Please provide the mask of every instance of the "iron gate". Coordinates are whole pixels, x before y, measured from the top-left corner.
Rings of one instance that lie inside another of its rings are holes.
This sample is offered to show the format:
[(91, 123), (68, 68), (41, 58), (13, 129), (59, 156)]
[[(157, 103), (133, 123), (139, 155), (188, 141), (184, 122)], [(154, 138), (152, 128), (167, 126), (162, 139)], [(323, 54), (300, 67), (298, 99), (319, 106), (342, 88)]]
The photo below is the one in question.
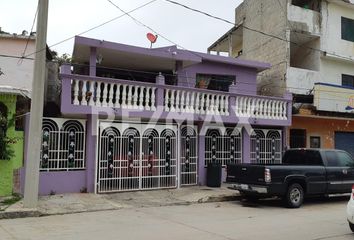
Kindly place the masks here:
[(192, 185), (196, 185), (197, 183), (198, 156), (197, 153), (197, 132), (195, 127), (189, 126), (182, 126), (181, 131), (181, 185), (183, 186)]
[(177, 128), (173, 125), (114, 123), (100, 122), (100, 138), (98, 164), (98, 178), (97, 191), (101, 193), (150, 189), (173, 188), (177, 187)]
[(262, 129), (254, 129), (251, 134), (251, 163), (258, 164), (281, 164), (282, 156), (282, 130)]

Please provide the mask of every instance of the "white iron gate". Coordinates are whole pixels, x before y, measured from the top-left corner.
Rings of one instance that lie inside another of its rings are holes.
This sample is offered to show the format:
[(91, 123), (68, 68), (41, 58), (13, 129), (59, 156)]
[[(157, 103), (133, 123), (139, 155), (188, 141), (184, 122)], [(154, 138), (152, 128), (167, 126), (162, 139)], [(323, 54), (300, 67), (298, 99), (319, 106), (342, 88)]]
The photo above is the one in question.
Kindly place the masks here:
[(98, 182), (97, 191), (100, 193), (137, 190), (150, 189), (173, 188), (177, 187), (177, 128), (173, 125), (114, 123), (100, 122), (100, 138), (98, 164)]
[(258, 164), (281, 164), (282, 154), (282, 130), (264, 129), (254, 129), (251, 134), (251, 163)]
[(197, 132), (196, 127), (188, 126), (182, 126), (181, 131), (181, 185), (183, 186), (192, 185), (196, 185), (197, 183), (198, 156), (197, 149), (198, 146), (197, 141)]

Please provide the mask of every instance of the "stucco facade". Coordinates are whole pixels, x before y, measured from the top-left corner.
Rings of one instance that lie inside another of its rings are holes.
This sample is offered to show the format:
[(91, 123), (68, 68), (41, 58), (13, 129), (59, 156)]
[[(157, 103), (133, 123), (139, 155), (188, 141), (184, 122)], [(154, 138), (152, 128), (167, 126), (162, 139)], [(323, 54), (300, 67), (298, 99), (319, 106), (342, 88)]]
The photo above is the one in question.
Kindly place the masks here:
[[(61, 88), (61, 118), (46, 118), (43, 125), (43, 148), (41, 153), (40, 192), (43, 196), (51, 193), (80, 192), (96, 192), (96, 193), (173, 188), (207, 183), (207, 166), (212, 161), (217, 161), (224, 166), (228, 161), (256, 162), (265, 160), (266, 151), (273, 156), (269, 161), (278, 161), (284, 148), (286, 132), (283, 129), (291, 124), (291, 95), (286, 94), (281, 98), (257, 95), (257, 73), (269, 68), (268, 63), (236, 59), (177, 49), (175, 46), (149, 49), (76, 36), (73, 55), (77, 62), (73, 64), (73, 72), (70, 65), (63, 65), (60, 73), (62, 88)], [(55, 142), (68, 141), (74, 148), (65, 148), (67, 144), (54, 146), (51, 143), (57, 135), (61, 140)], [(214, 80), (208, 80), (205, 86), (198, 84), (198, 77), (207, 75)], [(268, 144), (267, 150), (264, 148), (260, 154), (258, 144)], [(68, 122), (79, 128), (66, 128)], [(225, 85), (223, 91), (214, 89)], [(212, 89), (209, 81), (215, 81)], [(53, 155), (59, 149), (60, 155)], [(70, 159), (74, 156), (75, 160), (72, 163)], [(223, 170), (223, 180), (226, 172)]]

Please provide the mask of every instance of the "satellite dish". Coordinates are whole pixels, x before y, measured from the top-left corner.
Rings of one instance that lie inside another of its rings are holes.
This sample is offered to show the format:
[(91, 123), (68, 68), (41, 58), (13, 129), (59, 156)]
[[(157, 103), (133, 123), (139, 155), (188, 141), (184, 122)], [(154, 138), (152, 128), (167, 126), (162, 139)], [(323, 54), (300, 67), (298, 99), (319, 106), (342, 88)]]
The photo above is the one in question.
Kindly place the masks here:
[(156, 42), (158, 37), (158, 35), (155, 35), (151, 33), (147, 33), (147, 35), (146, 35), (148, 40), (151, 42), (150, 49), (152, 46), (152, 44)]

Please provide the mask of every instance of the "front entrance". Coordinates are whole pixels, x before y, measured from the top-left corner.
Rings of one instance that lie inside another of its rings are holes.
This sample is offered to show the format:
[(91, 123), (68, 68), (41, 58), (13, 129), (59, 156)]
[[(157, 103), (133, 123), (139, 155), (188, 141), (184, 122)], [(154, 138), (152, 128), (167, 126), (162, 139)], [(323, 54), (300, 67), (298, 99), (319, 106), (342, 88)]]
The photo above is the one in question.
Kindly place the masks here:
[(107, 122), (101, 122), (99, 126), (100, 128), (100, 137), (98, 159), (98, 177), (97, 192), (102, 193), (150, 189), (177, 188), (177, 129), (176, 125), (156, 124), (109, 123)]

